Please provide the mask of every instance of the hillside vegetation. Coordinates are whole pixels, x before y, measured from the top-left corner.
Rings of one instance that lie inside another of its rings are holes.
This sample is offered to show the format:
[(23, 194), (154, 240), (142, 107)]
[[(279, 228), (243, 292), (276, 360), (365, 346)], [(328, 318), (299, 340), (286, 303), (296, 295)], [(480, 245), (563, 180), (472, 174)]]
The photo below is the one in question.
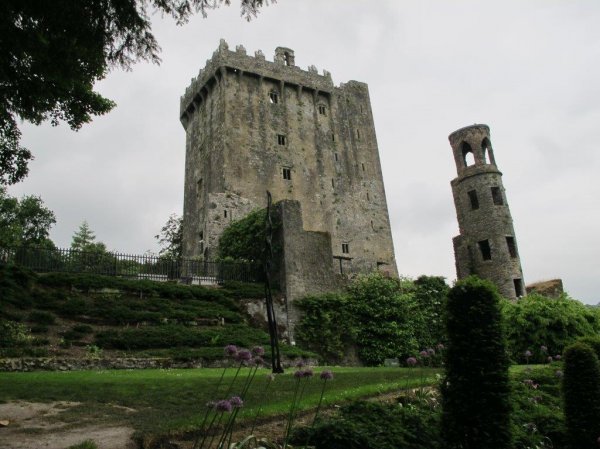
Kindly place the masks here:
[[(268, 334), (262, 329), (250, 326), (248, 317), (241, 303), (241, 299), (262, 298), (264, 288), (259, 284), (226, 283), (222, 288), (212, 288), (146, 281), (138, 281), (94, 275), (57, 273), (38, 275), (14, 266), (0, 265), (0, 357), (52, 356), (73, 357), (169, 357), (180, 360), (198, 359), (211, 360), (222, 358), (222, 347), (230, 343), (244, 347), (269, 344)], [(292, 357), (313, 354), (283, 345), (282, 354)]]

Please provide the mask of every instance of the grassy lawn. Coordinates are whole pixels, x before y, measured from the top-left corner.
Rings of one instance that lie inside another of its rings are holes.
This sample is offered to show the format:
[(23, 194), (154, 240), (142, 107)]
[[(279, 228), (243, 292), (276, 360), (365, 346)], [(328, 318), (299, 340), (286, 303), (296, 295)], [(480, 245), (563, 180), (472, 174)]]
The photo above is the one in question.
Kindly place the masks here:
[[(236, 369), (230, 368), (226, 372), (218, 392), (217, 388), (223, 369), (78, 371), (56, 372), (0, 373), (0, 402), (19, 400), (36, 402), (69, 401), (81, 402), (81, 405), (61, 414), (61, 419), (75, 422), (84, 419), (115, 421), (130, 425), (142, 433), (180, 432), (194, 429), (203, 418), (206, 403), (211, 400), (223, 398), (235, 374)], [(429, 369), (385, 368), (332, 368), (335, 378), (328, 382), (323, 404), (339, 404), (348, 400), (384, 393), (401, 388), (414, 387), (424, 383), (435, 383), (438, 370)], [(282, 414), (288, 411), (297, 380), (291, 369), (276, 377), (265, 393), (269, 370), (259, 369), (248, 393), (240, 419), (249, 419), (255, 416), (256, 411), (262, 406), (261, 416)], [(317, 406), (323, 382), (318, 375), (325, 367), (316, 368), (314, 378), (300, 380), (305, 387), (301, 407), (305, 409)], [(249, 368), (243, 368), (228, 396), (239, 393), (247, 376)], [(134, 414), (114, 405), (136, 409)]]

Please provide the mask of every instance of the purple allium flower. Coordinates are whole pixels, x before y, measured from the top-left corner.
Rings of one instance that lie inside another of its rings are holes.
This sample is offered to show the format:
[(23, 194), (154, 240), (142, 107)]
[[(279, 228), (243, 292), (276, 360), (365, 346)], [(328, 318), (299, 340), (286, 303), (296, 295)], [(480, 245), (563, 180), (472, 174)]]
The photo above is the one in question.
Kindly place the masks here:
[(294, 372), (294, 377), (298, 379), (302, 378), (304, 376), (303, 372), (304, 374), (303, 370), (298, 370)]
[(553, 361), (553, 357), (552, 356), (548, 356), (546, 360), (547, 360), (548, 363), (551, 363)]
[(249, 361), (252, 359), (252, 355), (250, 351), (246, 349), (243, 349), (239, 350), (236, 356), (236, 359), (241, 362)]
[(253, 363), (257, 366), (261, 366), (265, 363), (264, 362), (263, 358), (259, 356), (255, 356), (253, 359)]
[(309, 378), (313, 376), (313, 370), (310, 368), (308, 368), (303, 371), (303, 376), (301, 377), (308, 378)]
[(329, 380), (333, 379), (334, 376), (332, 371), (330, 370), (325, 370), (321, 372), (320, 377), (323, 380)]
[(232, 404), (227, 400), (219, 400), (215, 405), (215, 407), (216, 411), (221, 412), (231, 412), (232, 410)]
[(445, 349), (445, 345), (442, 343), (438, 343), (437, 345), (437, 349), (439, 350), (443, 350)]
[(528, 358), (532, 356), (532, 352), (530, 350), (526, 350), (524, 354), (525, 357)]
[(414, 357), (408, 357), (406, 360), (407, 365), (410, 367), (415, 366), (417, 363), (417, 359)]
[(265, 354), (265, 351), (263, 347), (259, 346), (256, 346), (252, 348), (251, 351), (254, 356), (258, 356), (261, 357)]
[(428, 348), (427, 351), (430, 356), (436, 355), (435, 354), (435, 350), (432, 348)]
[(545, 345), (543, 345), (540, 347), (540, 351), (543, 353), (546, 353), (548, 349)]
[(563, 371), (559, 370), (556, 370), (555, 373), (555, 377), (560, 378), (562, 378), (564, 374)]
[(238, 348), (235, 345), (231, 344), (226, 346), (225, 345), (224, 351), (225, 355), (230, 357), (234, 357), (236, 356), (238, 352)]
[(241, 408), (243, 405), (243, 400), (238, 396), (232, 396), (229, 400), (229, 402), (233, 408)]
[(555, 360), (560, 361), (562, 357), (561, 356), (560, 354), (556, 355), (554, 357)]
[(419, 352), (420, 356), (425, 358), (429, 356), (429, 353), (425, 350), (423, 350)]

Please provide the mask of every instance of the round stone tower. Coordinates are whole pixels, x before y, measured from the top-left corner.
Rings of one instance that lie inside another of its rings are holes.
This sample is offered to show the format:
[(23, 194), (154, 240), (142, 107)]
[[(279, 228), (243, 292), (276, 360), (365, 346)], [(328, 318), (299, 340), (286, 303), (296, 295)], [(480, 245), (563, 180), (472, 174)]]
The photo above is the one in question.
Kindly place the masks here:
[(502, 182), (502, 174), (497, 168), (490, 139), (490, 131), (488, 125), (477, 124), (457, 130), (448, 136), (453, 152), (458, 175), (451, 183), (460, 234), (453, 239), (457, 277), (461, 279), (473, 274), (495, 283), (502, 295), (507, 298), (515, 299), (525, 294), (524, 283), (513, 223)]

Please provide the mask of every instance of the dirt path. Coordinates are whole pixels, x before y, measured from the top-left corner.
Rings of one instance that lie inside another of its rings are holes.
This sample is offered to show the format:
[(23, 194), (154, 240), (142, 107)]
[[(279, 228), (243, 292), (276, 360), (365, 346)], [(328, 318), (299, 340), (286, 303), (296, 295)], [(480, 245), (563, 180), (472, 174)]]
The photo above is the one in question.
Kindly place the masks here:
[(34, 403), (20, 401), (13, 401), (0, 405), (0, 421), (8, 421), (8, 426), (0, 425), (0, 449), (64, 449), (88, 439), (94, 440), (99, 449), (131, 449), (136, 448), (131, 439), (134, 431), (132, 428), (113, 424), (96, 424), (88, 422), (83, 422), (76, 425), (72, 423), (68, 424), (60, 420), (60, 414), (69, 409), (80, 404), (73, 402)]

